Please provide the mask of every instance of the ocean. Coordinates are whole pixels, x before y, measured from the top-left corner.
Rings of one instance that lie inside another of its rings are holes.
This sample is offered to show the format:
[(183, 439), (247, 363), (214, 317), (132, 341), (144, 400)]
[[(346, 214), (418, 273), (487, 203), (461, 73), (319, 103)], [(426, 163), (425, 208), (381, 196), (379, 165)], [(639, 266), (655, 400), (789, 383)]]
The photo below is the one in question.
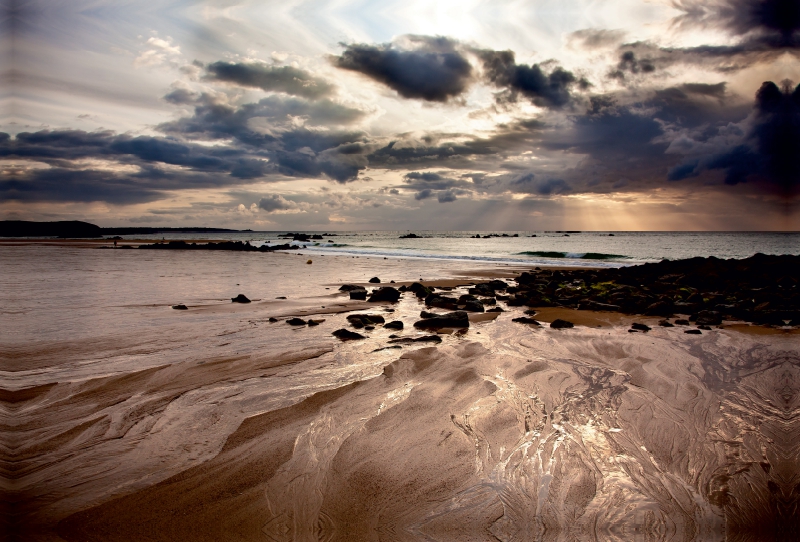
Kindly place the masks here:
[[(659, 261), (663, 259), (681, 259), (694, 257), (745, 258), (757, 253), (772, 254), (800, 254), (800, 232), (551, 232), (429, 231), (357, 231), (325, 232), (302, 232), (323, 235), (323, 240), (292, 243), (304, 247), (310, 253), (335, 254), (399, 258), (433, 258), (521, 264), (602, 267), (613, 267)], [(125, 236), (132, 239), (220, 239), (249, 241), (253, 244), (279, 244), (287, 241), (282, 236), (289, 232), (248, 232), (228, 234), (182, 234)], [(400, 238), (413, 232), (418, 238)]]

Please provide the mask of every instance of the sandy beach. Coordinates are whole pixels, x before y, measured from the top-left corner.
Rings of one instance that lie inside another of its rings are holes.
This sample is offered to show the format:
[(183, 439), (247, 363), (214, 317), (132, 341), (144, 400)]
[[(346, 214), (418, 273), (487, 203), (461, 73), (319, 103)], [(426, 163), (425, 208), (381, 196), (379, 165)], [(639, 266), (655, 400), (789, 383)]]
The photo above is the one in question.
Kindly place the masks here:
[[(496, 278), (509, 281), (527, 268), (513, 266), (468, 268), (463, 263), (332, 256), (309, 258), (301, 254), (149, 254), (91, 249), (77, 245), (0, 247), (20, 265), (47, 252), (54, 269), (40, 269), (41, 299), (19, 286), (5, 301), (1, 405), (3, 517), (5, 540), (504, 540), (786, 540), (796, 530), (800, 461), (800, 339), (794, 330), (729, 322), (698, 335), (656, 325), (660, 318), (550, 307), (534, 315), (543, 325), (517, 323), (524, 306), (471, 316), (469, 329), (440, 334), (441, 343), (389, 343), (392, 335), (411, 338), (432, 335), (412, 327), (426, 305), (408, 292), (396, 303), (355, 302), (337, 288), (344, 283), (373, 287), (371, 276), (396, 288), (419, 280), (457, 297), (474, 284)], [(346, 315), (376, 314), (405, 323), (403, 330), (359, 328), (366, 340), (341, 342), (330, 333), (349, 326)], [(57, 268), (92, 268), (73, 299), (51, 297), (58, 291)], [(289, 326), (287, 318), (324, 319), (318, 326)], [(546, 324), (560, 318), (575, 323), (572, 329), (553, 329)], [(629, 333), (633, 321), (652, 327), (647, 333)], [(249, 305), (229, 302), (239, 292), (251, 298)], [(100, 281), (104, 273), (117, 274), (113, 282)]]

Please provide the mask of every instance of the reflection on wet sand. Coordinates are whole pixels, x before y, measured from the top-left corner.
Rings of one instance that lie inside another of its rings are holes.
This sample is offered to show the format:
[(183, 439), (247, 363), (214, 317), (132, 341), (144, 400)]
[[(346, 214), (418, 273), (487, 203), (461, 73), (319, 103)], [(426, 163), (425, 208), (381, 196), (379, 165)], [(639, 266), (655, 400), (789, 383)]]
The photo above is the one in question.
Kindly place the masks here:
[(692, 341), (666, 330), (649, 336), (623, 334), (624, 330), (534, 331), (520, 337), (518, 328), (498, 326), (481, 334), (506, 347), (487, 348), (488, 341), (453, 340), (448, 345), (417, 349), (388, 364), (380, 376), (315, 395), (291, 407), (251, 417), (234, 432), (216, 457), (159, 484), (63, 520), (58, 531), (67, 540), (193, 539), (344, 540), (790, 540), (798, 531), (800, 400), (800, 364), (796, 339), (769, 342), (739, 334), (719, 332)]
[[(275, 255), (153, 255), (145, 261), (127, 251), (78, 251), (59, 253), (59, 260), (30, 281), (8, 290), (3, 324), (12, 331), (0, 346), (5, 361), (0, 399), (0, 510), (4, 540), (128, 541), (133, 540), (390, 541), (535, 540), (796, 541), (800, 491), (800, 335), (787, 329), (769, 327), (771, 334), (741, 333), (742, 324), (686, 335), (682, 327), (658, 327), (658, 317), (635, 317), (654, 328), (646, 333), (627, 333), (632, 316), (551, 307), (535, 315), (543, 323), (566, 318), (577, 325), (565, 330), (513, 322), (522, 308), (470, 317), (470, 329), (443, 335), (438, 346), (410, 342), (385, 350), (392, 334), (413, 338), (423, 303), (409, 294), (393, 305), (350, 301), (326, 280), (367, 284), (374, 271), (403, 285), (420, 277), (450, 278), (439, 283), (458, 297), (470, 282), (452, 265), (443, 271), (429, 262), (400, 269), (395, 262), (319, 259), (310, 267), (303, 258)], [(405, 330), (359, 329), (368, 339), (341, 343), (331, 335), (354, 309), (405, 322)], [(324, 322), (315, 327), (289, 327), (286, 317), (325, 314)], [(68, 285), (63, 270), (72, 266), (84, 280)], [(232, 305), (229, 298), (244, 291), (254, 303)], [(172, 311), (175, 302), (186, 302), (187, 311)], [(24, 246), (15, 261), (25, 266)]]

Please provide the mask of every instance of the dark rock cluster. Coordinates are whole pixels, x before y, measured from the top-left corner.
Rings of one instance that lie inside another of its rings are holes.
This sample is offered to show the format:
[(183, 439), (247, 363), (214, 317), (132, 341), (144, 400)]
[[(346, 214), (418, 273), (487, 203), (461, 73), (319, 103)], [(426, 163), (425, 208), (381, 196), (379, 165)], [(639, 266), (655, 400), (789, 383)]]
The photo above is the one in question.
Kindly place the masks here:
[(758, 324), (785, 325), (800, 325), (800, 256), (773, 256), (757, 254), (747, 259), (694, 258), (613, 269), (559, 270), (537, 270), (523, 273), (516, 279), (517, 285), (506, 289), (508, 296), (497, 295), (511, 306), (547, 307), (560, 306), (584, 310), (609, 311), (667, 317), (677, 314), (690, 315), (689, 320), (699, 325), (720, 325), (724, 319), (738, 319)]

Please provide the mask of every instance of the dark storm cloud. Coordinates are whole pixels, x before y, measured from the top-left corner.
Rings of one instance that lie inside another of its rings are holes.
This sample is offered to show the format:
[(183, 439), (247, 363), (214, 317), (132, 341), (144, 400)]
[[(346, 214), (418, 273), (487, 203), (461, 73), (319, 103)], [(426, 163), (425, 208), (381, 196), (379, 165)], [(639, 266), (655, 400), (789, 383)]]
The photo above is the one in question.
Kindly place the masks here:
[(657, 137), (663, 134), (662, 126), (651, 113), (640, 113), (630, 106), (618, 106), (612, 97), (605, 96), (591, 97), (590, 107), (585, 115), (575, 117), (570, 128), (547, 139), (541, 143), (546, 148), (563, 150), (580, 154), (587, 154), (605, 162), (613, 162), (624, 160), (629, 164), (646, 158), (663, 154), (667, 144), (656, 144), (651, 142)]
[(417, 36), (411, 36), (410, 40), (414, 49), (402, 49), (392, 44), (373, 45), (363, 44), (345, 45), (345, 51), (339, 56), (333, 57), (334, 64), (340, 68), (359, 72), (387, 86), (406, 98), (421, 99), (434, 102), (444, 102), (463, 93), (472, 79), (472, 66), (464, 55), (456, 49), (456, 42), (445, 38), (436, 38)]
[(654, 72), (656, 68), (652, 60), (647, 58), (641, 59), (637, 59), (636, 54), (632, 51), (625, 51), (620, 55), (620, 60), (615, 69), (608, 76), (619, 79), (624, 79), (627, 74), (646, 74)]
[[(313, 102), (291, 97), (270, 96), (257, 102), (236, 106), (219, 102), (208, 96), (203, 96), (196, 105), (194, 115), (160, 125), (159, 129), (163, 132), (187, 137), (209, 139), (233, 139), (272, 160), (277, 172), (290, 176), (328, 177), (338, 182), (351, 182), (368, 163), (364, 155), (368, 152), (366, 136), (361, 132), (330, 129), (323, 131), (294, 126), (296, 118), (303, 119), (308, 126), (331, 126), (351, 124), (364, 116), (362, 111), (346, 107), (326, 99)], [(258, 122), (263, 123), (263, 130), (256, 130)]]
[(712, 3), (695, 0), (686, 0), (672, 4), (685, 13), (674, 21), (676, 25), (712, 27), (721, 28), (734, 35), (746, 37), (747, 43), (752, 45), (757, 42), (773, 48), (794, 48), (800, 46), (800, 4), (795, 0), (724, 0)]
[(422, 200), (427, 199), (433, 196), (434, 192), (430, 189), (426, 188), (417, 192), (414, 197), (415, 197), (415, 200)]
[(726, 184), (732, 185), (749, 181), (766, 182), (778, 187), (784, 194), (793, 194), (800, 186), (800, 162), (797, 158), (800, 154), (800, 84), (794, 90), (786, 83), (782, 89), (772, 82), (765, 82), (757, 92), (752, 125), (744, 138), (723, 151), (715, 154), (689, 158), (669, 171), (669, 180), (681, 180), (700, 175), (704, 170), (723, 170)]
[(295, 202), (286, 199), (282, 196), (278, 194), (273, 194), (261, 198), (258, 203), (259, 208), (269, 213), (282, 210), (289, 210), (298, 208)]
[(450, 189), (446, 191), (442, 191), (437, 194), (437, 199), (439, 203), (447, 203), (456, 201), (457, 197), (456, 193)]
[(317, 126), (344, 125), (351, 124), (363, 118), (364, 111), (347, 107), (329, 100), (310, 101), (292, 97), (269, 96), (256, 103), (249, 103), (238, 106), (223, 102), (208, 95), (202, 95), (195, 101), (195, 110), (192, 116), (159, 125), (159, 130), (166, 133), (176, 133), (212, 139), (222, 139), (233, 137), (244, 143), (258, 145), (274, 140), (274, 137), (255, 131), (252, 126), (253, 120), (263, 120), (273, 127), (284, 128), (294, 126), (295, 117), (303, 119), (306, 125)]
[(561, 108), (572, 101), (571, 88), (577, 83), (582, 86), (589, 84), (584, 81), (579, 81), (575, 75), (559, 66), (547, 74), (537, 63), (531, 66), (523, 64), (516, 64), (514, 52), (510, 51), (500, 51), (478, 50), (476, 52), (482, 61), (485, 75), (489, 82), (498, 87), (508, 89), (508, 99), (514, 102), (519, 94), (529, 99), (535, 104), (542, 107)]
[[(661, 47), (649, 42), (639, 42), (626, 44), (620, 47), (621, 55), (630, 54), (637, 59), (645, 59), (655, 69), (660, 69), (676, 64), (687, 64), (702, 65), (721, 72), (730, 72), (740, 70), (759, 62), (769, 61), (786, 52), (796, 55), (800, 52), (800, 3), (796, 0), (721, 0), (717, 2), (708, 2), (704, 0), (673, 1), (673, 6), (685, 13), (672, 21), (676, 27), (716, 28), (739, 40), (733, 44), (719, 45), (706, 44), (692, 47)], [(625, 68), (636, 67), (632, 63), (615, 69), (611, 74), (625, 74)]]
[(183, 105), (194, 104), (200, 99), (201, 95), (198, 93), (182, 88), (177, 88), (164, 96), (164, 100), (175, 105)]
[(167, 197), (168, 192), (189, 189), (205, 189), (240, 184), (239, 180), (233, 184), (228, 176), (203, 172), (188, 171), (174, 172), (164, 171), (154, 167), (144, 166), (138, 173), (128, 173), (87, 169), (55, 167), (44, 169), (21, 169), (6, 176), (0, 182), (0, 201), (29, 201), (86, 202), (100, 201), (122, 205), (156, 201)]
[(245, 87), (258, 88), (267, 91), (276, 91), (303, 97), (313, 100), (329, 96), (333, 93), (334, 87), (323, 79), (314, 76), (303, 70), (289, 66), (272, 66), (254, 63), (233, 63), (218, 61), (206, 66), (206, 79), (230, 83)]
[(404, 182), (408, 187), (412, 188), (441, 190), (445, 190), (456, 187), (467, 187), (471, 186), (471, 182), (460, 179), (455, 179), (447, 177), (437, 173), (429, 172), (410, 172), (404, 175)]
[(571, 191), (570, 185), (562, 179), (552, 178), (538, 179), (535, 173), (531, 172), (527, 172), (513, 177), (508, 183), (508, 187), (511, 191), (520, 193), (535, 194), (546, 196), (566, 193)]

